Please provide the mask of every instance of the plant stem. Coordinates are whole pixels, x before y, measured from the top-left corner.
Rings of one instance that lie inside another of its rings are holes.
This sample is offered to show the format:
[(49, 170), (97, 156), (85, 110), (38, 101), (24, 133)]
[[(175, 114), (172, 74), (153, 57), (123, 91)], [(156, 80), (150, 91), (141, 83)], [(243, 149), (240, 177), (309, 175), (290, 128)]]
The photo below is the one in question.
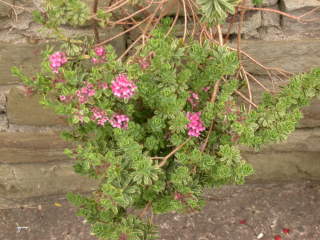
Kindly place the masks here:
[(163, 167), (166, 163), (168, 159), (181, 149), (186, 143), (190, 141), (191, 137), (190, 136), (187, 140), (178, 146), (167, 155), (166, 156), (161, 159), (163, 160), (159, 163), (158, 167), (160, 168)]
[[(93, 28), (95, 41), (97, 43), (99, 43), (100, 39), (99, 36), (98, 25), (98, 21), (96, 20), (94, 20), (94, 24)], [(98, 7), (99, 0), (94, 0), (93, 7), (93, 14), (96, 15)]]

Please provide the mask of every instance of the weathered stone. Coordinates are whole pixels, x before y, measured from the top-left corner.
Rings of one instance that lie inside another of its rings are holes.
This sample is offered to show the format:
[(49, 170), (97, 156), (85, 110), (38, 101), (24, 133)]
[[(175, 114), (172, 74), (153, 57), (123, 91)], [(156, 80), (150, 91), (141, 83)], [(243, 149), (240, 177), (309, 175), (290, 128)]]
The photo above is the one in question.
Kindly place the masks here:
[[(10, 8), (9, 6), (4, 4), (5, 3), (0, 3), (0, 19), (3, 18), (8, 17), (9, 15)], [(10, 0), (6, 2), (11, 3), (12, 3), (12, 0)]]
[[(77, 38), (82, 37), (89, 36), (93, 37), (93, 29), (90, 27), (77, 28), (69, 26), (65, 26), (60, 28), (62, 34), (68, 38)], [(32, 26), (25, 31), (24, 32), (24, 36), (28, 37), (30, 39), (49, 39), (55, 36), (49, 30), (47, 31), (44, 30), (40, 32), (41, 26), (37, 24), (32, 24)], [(101, 42), (106, 39), (108, 39), (118, 34), (124, 30), (120, 27), (115, 27), (111, 28), (99, 29)], [(110, 44), (116, 49), (119, 54), (125, 50), (125, 42), (124, 35), (123, 35), (108, 43)]]
[[(257, 38), (259, 34), (258, 34), (257, 30), (260, 26), (261, 28), (262, 21), (261, 12), (255, 12), (248, 11), (245, 15), (244, 20), (241, 27), (241, 34), (245, 34), (245, 38)], [(222, 26), (222, 30), (223, 34), (228, 34), (228, 30), (230, 34), (237, 34), (238, 32), (238, 23), (233, 24), (229, 30), (229, 24), (227, 23)], [(232, 21), (231, 18), (230, 21)]]
[[(241, 49), (260, 62), (267, 67), (281, 68), (287, 71), (295, 73), (304, 72), (308, 71), (313, 68), (319, 66), (320, 58), (320, 39), (315, 39), (313, 40), (287, 41), (264, 41), (246, 40), (241, 42)], [(260, 67), (245, 57), (244, 56), (243, 63), (248, 71), (255, 74), (260, 75), (266, 74), (261, 67)]]
[[(284, 17), (282, 21), (283, 33), (287, 39), (320, 39), (320, 27), (319, 20), (317, 21), (303, 22), (299, 22), (293, 19)], [(300, 16), (312, 10), (312, 8), (302, 8), (304, 9), (300, 9), (293, 11), (289, 12), (289, 14), (296, 16)], [(319, 18), (320, 14), (320, 9), (318, 9), (318, 10), (306, 16), (305, 19), (315, 19)], [(320, 5), (320, 0), (319, 3)]]
[(14, 66), (20, 67), (26, 75), (30, 76), (36, 72), (39, 68), (39, 64), (41, 60), (40, 53), (44, 46), (36, 44), (34, 45), (25, 44), (13, 45), (9, 43), (0, 43), (0, 70), (1, 74), (0, 79), (0, 85), (11, 84), (15, 84), (20, 82), (18, 78), (12, 76), (10, 69)]
[(320, 125), (320, 100), (318, 99), (314, 99), (311, 104), (312, 105), (303, 108), (302, 112), (304, 116), (304, 118), (300, 121), (299, 126), (300, 127), (306, 128), (319, 127)]
[(282, 0), (281, 2), (285, 11), (291, 11), (306, 7), (316, 7), (320, 6), (320, 1), (318, 0)]
[(7, 108), (7, 112), (9, 124), (28, 125), (37, 126), (48, 126), (61, 125), (65, 126), (66, 124), (65, 118), (56, 114), (50, 109), (44, 107), (39, 104), (39, 98), (37, 95), (31, 96), (25, 96), (24, 92), (17, 88), (12, 88), (8, 96)]
[[(31, 76), (40, 69), (41, 55), (41, 51), (46, 47), (42, 40), (40, 43), (39, 39), (45, 39), (51, 36), (48, 31), (39, 32), (40, 26), (38, 25), (32, 25), (31, 27), (25, 30), (24, 29), (23, 39), (20, 34), (16, 36), (16, 32), (22, 31), (18, 29), (5, 33), (5, 37), (0, 34), (0, 70), (1, 74), (0, 79), (0, 85), (9, 84), (19, 84), (19, 79), (13, 76), (10, 69), (14, 66), (20, 67), (27, 76)], [(64, 34), (68, 37), (75, 37), (92, 36), (92, 29), (81, 29), (66, 27), (62, 29)], [(110, 42), (115, 48), (119, 54), (125, 50), (126, 44), (124, 36), (122, 36)], [(112, 29), (104, 29), (100, 35), (102, 41), (118, 34), (121, 30), (121, 28), (114, 28)], [(16, 40), (20, 44), (11, 44), (13, 43), (17, 43)]]
[(248, 178), (249, 181), (290, 181), (295, 181), (303, 179), (314, 180), (320, 180), (320, 152), (299, 152), (295, 151), (289, 152), (264, 151), (259, 153), (251, 153), (245, 152), (241, 154), (253, 167), (255, 171), (254, 175)]
[(71, 162), (61, 162), (55, 163), (11, 164), (0, 164), (0, 196), (5, 196), (9, 199), (21, 199), (48, 195), (63, 194), (72, 191), (84, 192), (93, 190), (96, 186), (97, 182), (95, 180), (82, 176), (76, 174), (73, 169)]
[[(268, 7), (273, 6), (277, 4), (279, 0), (263, 0), (262, 4), (260, 6), (264, 7)], [(251, 7), (255, 6), (252, 2), (251, 0), (247, 0), (246, 3), (247, 6)]]
[(65, 142), (59, 137), (59, 133), (51, 133), (19, 132), (0, 132), (0, 163), (31, 163), (44, 162), (63, 161), (70, 160), (64, 153), (64, 148), (70, 147), (71, 143), (69, 144)]
[(263, 0), (262, 6), (265, 7), (273, 6), (274, 5), (278, 4), (279, 0)]
[[(0, 132), (5, 131), (8, 129), (8, 120), (6, 115), (4, 114), (0, 114)], [(0, 160), (1, 162), (1, 158)]]
[[(178, 0), (173, 0), (169, 1), (166, 1), (168, 2), (164, 3), (160, 10), (156, 13), (156, 17), (160, 15), (160, 13), (165, 15), (163, 16), (175, 16), (178, 10), (179, 10), (178, 14), (180, 15), (178, 16), (184, 16), (185, 14), (182, 2), (181, 2)], [(159, 4), (160, 3), (154, 3), (152, 4), (151, 4), (150, 8), (146, 9), (146, 13), (147, 11), (149, 16), (151, 14), (158, 8)], [(187, 9), (186, 9), (187, 11), (189, 10)]]
[[(261, 13), (262, 19), (261, 26), (264, 27), (279, 27), (280, 29), (280, 15), (276, 13), (263, 11)], [(277, 10), (280, 8), (277, 6), (273, 7), (271, 8)]]
[(6, 112), (6, 96), (4, 94), (0, 93), (0, 114), (2, 114)]

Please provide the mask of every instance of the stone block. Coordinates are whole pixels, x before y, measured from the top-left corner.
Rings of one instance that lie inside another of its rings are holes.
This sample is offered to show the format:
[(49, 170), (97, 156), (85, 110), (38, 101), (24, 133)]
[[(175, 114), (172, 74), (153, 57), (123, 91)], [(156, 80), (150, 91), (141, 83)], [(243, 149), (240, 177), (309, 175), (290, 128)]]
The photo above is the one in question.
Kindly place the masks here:
[[(0, 79), (0, 85), (16, 84), (20, 83), (20, 80), (12, 75), (10, 69), (14, 66), (20, 67), (27, 76), (31, 76), (41, 68), (39, 66), (42, 59), (41, 56), (41, 51), (46, 48), (44, 41), (52, 35), (47, 31), (39, 32), (40, 26), (41, 25), (33, 24), (30, 27), (24, 30), (23, 38), (21, 38), (21, 34), (15, 35), (22, 30), (13, 28), (11, 32), (6, 32), (5, 36), (1, 36), (0, 32), (0, 70), (1, 74)], [(63, 33), (68, 37), (75, 37), (92, 36), (93, 32), (92, 29), (87, 28), (83, 29), (67, 27), (63, 27)], [(101, 41), (109, 38), (121, 32), (122, 28), (104, 29), (100, 31)], [(124, 36), (122, 36), (110, 42), (115, 48), (119, 54), (125, 50), (126, 44)]]
[(52, 162), (65, 161), (70, 160), (64, 153), (64, 148), (71, 147), (71, 143), (67, 143), (60, 138), (59, 133), (51, 132), (46, 133), (32, 132), (0, 132), (0, 163), (31, 163), (48, 162)]
[[(262, 18), (262, 24), (261, 22), (262, 27), (276, 27), (280, 28), (280, 15), (276, 13), (263, 11), (261, 12)], [(272, 9), (279, 10), (279, 7), (277, 6), (273, 7), (272, 8)]]
[(306, 7), (319, 7), (320, 5), (320, 1), (318, 0), (282, 0), (281, 2), (283, 6), (282, 6), (284, 10), (288, 12), (299, 9)]
[[(272, 6), (277, 5), (277, 4), (279, 0), (263, 0), (262, 4), (260, 6), (264, 7), (268, 7)], [(251, 7), (255, 6), (254, 5), (251, 0), (247, 0), (246, 3), (247, 6)]]
[(309, 128), (318, 127), (320, 126), (320, 100), (318, 99), (314, 99), (311, 104), (312, 105), (303, 108), (302, 112), (304, 117), (303, 118), (300, 122), (299, 125), (299, 127), (305, 128)]
[(258, 153), (253, 153), (245, 152), (241, 154), (253, 167), (256, 173), (248, 178), (247, 177), (247, 181), (262, 182), (294, 181), (305, 180), (320, 180), (320, 152), (309, 152), (305, 151), (301, 152), (296, 151), (288, 152), (265, 151)]
[(30, 76), (39, 70), (39, 63), (41, 62), (41, 58), (40, 54), (45, 45), (40, 44), (33, 44), (35, 45), (26, 44), (12, 45), (14, 44), (0, 42), (0, 73), (1, 71), (0, 80), (0, 85), (12, 84), (16, 84), (20, 82), (18, 78), (12, 76), (11, 71), (11, 67), (16, 66), (21, 68), (26, 75)]
[[(318, 20), (307, 22), (299, 22), (293, 19), (284, 17), (282, 21), (282, 25), (283, 33), (287, 39), (320, 39), (320, 20)], [(307, 7), (307, 8), (298, 9), (293, 11), (290, 11), (289, 14), (296, 16), (300, 16), (308, 12), (314, 8)], [(319, 19), (320, 13), (320, 9), (317, 9), (319, 10), (313, 12), (313, 13), (306, 16), (305, 19)], [(319, 2), (319, 7), (320, 5), (320, 0)]]
[[(257, 11), (247, 11), (245, 15), (244, 20), (241, 27), (241, 34), (244, 34), (245, 38), (258, 38), (258, 33), (257, 29), (261, 27), (262, 23), (262, 17), (261, 12)], [(227, 23), (222, 26), (222, 30), (223, 34), (227, 34), (228, 30), (230, 34), (237, 34), (238, 32), (238, 24), (237, 20), (231, 27), (229, 31), (229, 26), (228, 22), (230, 22), (232, 18), (230, 17), (227, 21)]]
[[(11, 8), (3, 3), (1, 3), (0, 6), (0, 19), (4, 18), (9, 16), (10, 9)], [(6, 2), (10, 3), (8, 4), (12, 4), (12, 0), (10, 0)]]
[(18, 88), (12, 88), (9, 93), (7, 97), (8, 97), (7, 108), (7, 112), (9, 124), (23, 125), (40, 126), (53, 126), (57, 125), (66, 126), (65, 118), (54, 113), (54, 111), (39, 104), (39, 99), (40, 99), (37, 95), (31, 96), (26, 96), (23, 91)]
[[(283, 41), (267, 41), (245, 40), (241, 42), (241, 49), (247, 53), (252, 57), (260, 62), (267, 67), (281, 68), (285, 70), (290, 72), (295, 73), (305, 72), (310, 70), (315, 67), (319, 67), (320, 57), (320, 39), (315, 39), (311, 40)], [(243, 57), (243, 63), (247, 70), (248, 71), (258, 75), (262, 75), (266, 74), (263, 69), (245, 57)]]
[(15, 164), (0, 164), (0, 199), (2, 195), (9, 199), (17, 200), (29, 198), (43, 196), (63, 194), (70, 192), (86, 192), (94, 190), (97, 185), (97, 181), (79, 175), (74, 172), (71, 162), (58, 162), (60, 163)]
[[(182, 3), (178, 0), (169, 0), (171, 1), (167, 1), (156, 15), (159, 16), (160, 16), (160, 11), (161, 11), (162, 14), (165, 13), (165, 16), (175, 16), (178, 10), (178, 8), (180, 8), (179, 13), (178, 11), (179, 16), (184, 16), (185, 14)], [(148, 15), (152, 14), (155, 11), (159, 4), (157, 3), (153, 3), (150, 8), (149, 8), (145, 11), (148, 12)]]
[(6, 111), (6, 98), (5, 94), (1, 93), (0, 94), (0, 114), (4, 114)]
[(7, 116), (4, 114), (0, 114), (0, 134), (2, 131), (6, 131), (8, 128), (9, 127), (8, 122)]

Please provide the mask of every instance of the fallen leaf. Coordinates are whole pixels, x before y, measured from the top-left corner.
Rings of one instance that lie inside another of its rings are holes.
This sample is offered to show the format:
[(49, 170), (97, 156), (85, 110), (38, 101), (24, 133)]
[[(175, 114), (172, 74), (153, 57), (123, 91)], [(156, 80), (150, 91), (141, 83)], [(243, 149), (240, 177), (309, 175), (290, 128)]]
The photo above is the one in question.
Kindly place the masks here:
[(246, 224), (247, 223), (246, 220), (242, 219), (244, 220), (240, 220), (239, 223), (242, 224)]
[(281, 236), (280, 235), (276, 235), (274, 238), (274, 240), (282, 240)]
[(290, 233), (290, 229), (286, 228), (283, 228), (282, 231), (283, 233), (288, 234)]
[(56, 202), (55, 201), (54, 206), (58, 207), (62, 207), (62, 204)]

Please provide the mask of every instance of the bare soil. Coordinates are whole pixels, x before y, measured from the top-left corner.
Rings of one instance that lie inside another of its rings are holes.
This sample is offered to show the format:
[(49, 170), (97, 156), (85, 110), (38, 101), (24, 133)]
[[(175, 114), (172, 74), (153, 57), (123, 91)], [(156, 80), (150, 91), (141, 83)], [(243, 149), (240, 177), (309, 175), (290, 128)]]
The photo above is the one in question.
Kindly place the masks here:
[[(266, 240), (273, 240), (277, 234), (284, 240), (320, 240), (320, 183), (307, 181), (296, 183), (250, 184), (239, 186), (227, 186), (206, 192), (207, 206), (200, 212), (195, 212), (187, 214), (168, 214), (155, 217), (155, 221), (160, 227), (160, 236), (158, 240), (253, 240), (257, 239)], [(0, 209), (0, 240), (97, 240), (94, 236), (90, 235), (89, 225), (81, 218), (75, 216), (76, 209), (67, 202), (64, 197), (57, 196), (34, 199), (22, 208)], [(288, 229), (290, 233), (284, 233), (283, 229)]]

